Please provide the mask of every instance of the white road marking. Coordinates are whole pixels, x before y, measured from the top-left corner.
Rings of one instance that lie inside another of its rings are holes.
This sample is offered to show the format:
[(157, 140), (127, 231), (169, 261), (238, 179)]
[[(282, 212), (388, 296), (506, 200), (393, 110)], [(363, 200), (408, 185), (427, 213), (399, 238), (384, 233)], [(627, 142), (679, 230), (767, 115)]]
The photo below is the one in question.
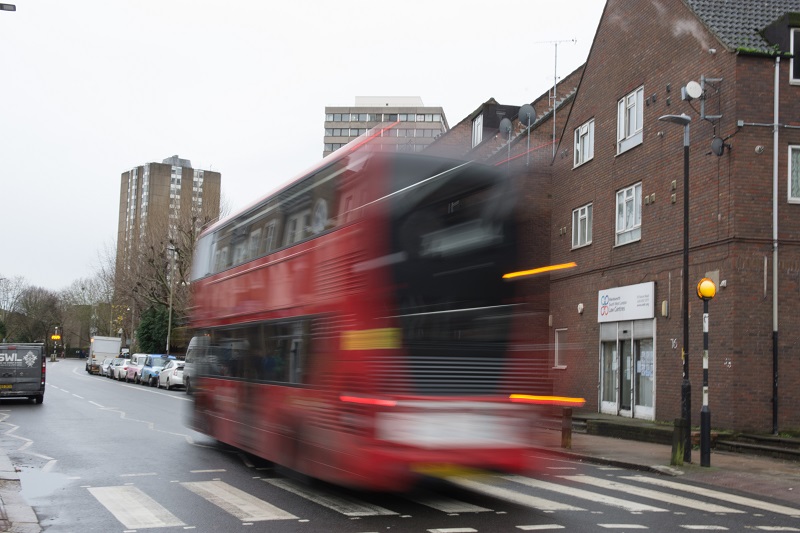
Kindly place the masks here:
[(477, 533), (477, 530), (470, 528), (440, 528), (436, 529), (427, 529), (428, 533)]
[(678, 489), (687, 492), (713, 498), (720, 499), (726, 502), (755, 508), (775, 513), (796, 517), (800, 517), (800, 510), (772, 503), (739, 496), (706, 488), (697, 487), (660, 479), (649, 478), (644, 476), (631, 476), (622, 478), (631, 480), (669, 488)]
[(754, 529), (765, 531), (783, 531), (796, 532), (800, 531), (800, 529), (794, 527), (786, 526), (754, 526)]
[(573, 487), (542, 481), (521, 476), (510, 475), (508, 476), (503, 476), (505, 479), (531, 487), (555, 492), (578, 498), (584, 499), (619, 508), (632, 512), (641, 512), (645, 511), (656, 512), (669, 512), (666, 509), (614, 497), (580, 489)]
[(712, 513), (743, 513), (744, 511), (721, 506), (698, 500), (625, 484), (614, 481), (582, 475), (576, 476), (561, 476), (562, 478), (599, 487), (618, 491), (675, 505), (681, 506)]
[(372, 504), (367, 503), (354, 499), (316, 491), (312, 491), (301, 485), (290, 480), (278, 479), (264, 479), (264, 481), (274, 486), (292, 493), (337, 512), (346, 516), (352, 517), (397, 515), (397, 513)]
[(632, 529), (649, 529), (647, 526), (638, 524), (598, 524), (598, 526), (609, 529), (621, 529), (625, 530)]
[(586, 511), (582, 508), (524, 494), (508, 489), (479, 482), (474, 480), (463, 478), (450, 477), (446, 480), (456, 485), (517, 504), (545, 511), (562, 511), (566, 510), (579, 511)]
[(226, 469), (207, 469), (203, 470), (191, 470), (190, 473), (213, 473), (226, 472)]
[(273, 520), (297, 519), (297, 517), (285, 511), (221, 481), (205, 481), (201, 482), (186, 482), (181, 485), (244, 522), (251, 522)]
[(165, 527), (184, 526), (185, 524), (163, 507), (136, 487), (128, 486), (118, 487), (92, 487), (87, 490), (128, 529), (139, 529)]
[(139, 473), (125, 474), (121, 474), (120, 477), (138, 477), (151, 476), (155, 476), (158, 474), (153, 472), (148, 472), (150, 473)]
[(722, 526), (710, 525), (680, 525), (680, 527), (684, 529), (695, 530), (728, 530), (728, 528)]
[(438, 495), (426, 495), (419, 498), (408, 498), (412, 501), (423, 505), (449, 514), (466, 513), (487, 512), (492, 510), (472, 504), (447, 497)]
[(539, 525), (524, 525), (516, 526), (516, 528), (526, 531), (542, 531), (549, 530), (564, 529), (564, 526), (556, 524), (543, 524)]

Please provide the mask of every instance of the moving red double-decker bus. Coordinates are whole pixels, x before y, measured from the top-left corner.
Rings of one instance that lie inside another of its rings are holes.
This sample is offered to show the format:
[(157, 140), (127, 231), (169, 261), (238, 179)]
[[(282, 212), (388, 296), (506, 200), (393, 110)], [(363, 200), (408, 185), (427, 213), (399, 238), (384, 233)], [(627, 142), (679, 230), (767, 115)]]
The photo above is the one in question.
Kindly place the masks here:
[(316, 478), (347, 486), (384, 490), (404, 490), (427, 472), (446, 466), (518, 472), (530, 467), (530, 451), (539, 429), (535, 404), (550, 392), (546, 349), (538, 348), (526, 331), (526, 301), (517, 294), (518, 284), (503, 280), (504, 275), (518, 270), (515, 196), (508, 177), (491, 167), (413, 154), (387, 153), (345, 147), (282, 189), (202, 232), (198, 240), (192, 274), (194, 335), (190, 347), (195, 404), (192, 427), (223, 442)]

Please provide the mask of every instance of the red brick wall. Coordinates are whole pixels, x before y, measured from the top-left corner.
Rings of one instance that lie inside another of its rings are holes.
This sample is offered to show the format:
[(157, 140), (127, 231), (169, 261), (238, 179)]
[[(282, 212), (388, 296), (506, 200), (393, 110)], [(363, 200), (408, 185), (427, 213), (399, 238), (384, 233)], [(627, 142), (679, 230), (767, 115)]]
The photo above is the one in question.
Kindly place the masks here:
[[(689, 350), (693, 421), (698, 423), (702, 397), (702, 303), (693, 292), (696, 284), (707, 272), (717, 271), (727, 285), (710, 304), (710, 403), (713, 427), (765, 431), (772, 429), (772, 298), (771, 294), (772, 176), (772, 129), (752, 126), (737, 128), (736, 121), (771, 123), (774, 60), (742, 56), (726, 50), (679, 0), (640, 4), (632, 11), (630, 2), (609, 0), (553, 167), (551, 246), (551, 262), (577, 261), (578, 269), (551, 276), (550, 305), (554, 328), (569, 328), (570, 340), (584, 347), (556, 381), (563, 394), (586, 395), (589, 409), (598, 410), (599, 328), (597, 321), (597, 292), (602, 289), (652, 281), (656, 282), (656, 419), (669, 421), (680, 415), (682, 325), (681, 302), (683, 231), (683, 127), (657, 120), (660, 115), (686, 113), (691, 116), (690, 189)], [(780, 225), (780, 428), (800, 428), (800, 372), (795, 361), (800, 334), (797, 313), (800, 229), (800, 206), (786, 203), (788, 144), (800, 142), (800, 131), (781, 131), (778, 172)], [(643, 205), (641, 241), (617, 247), (615, 243), (615, 191), (641, 181), (644, 196), (656, 195), (654, 203)], [(645, 98), (643, 144), (617, 156), (615, 152), (617, 100), (643, 84)], [(594, 160), (572, 169), (572, 136), (574, 129), (593, 117), (595, 121)], [(589, 246), (571, 251), (571, 210), (593, 202), (593, 243)], [(700, 101), (682, 102), (679, 89), (689, 80), (700, 81), (700, 76), (723, 79), (707, 87), (706, 114), (721, 114), (719, 121), (700, 120)], [(788, 61), (781, 65), (782, 120), (794, 120), (800, 110), (797, 88), (788, 85)], [(721, 157), (709, 154), (713, 135), (727, 138), (732, 148)], [(661, 301), (669, 302), (669, 317), (661, 317)], [(764, 258), (767, 262), (767, 287), (765, 294)], [(577, 313), (577, 303), (585, 304), (583, 315)], [(764, 154), (755, 154), (757, 144), (765, 147)]]

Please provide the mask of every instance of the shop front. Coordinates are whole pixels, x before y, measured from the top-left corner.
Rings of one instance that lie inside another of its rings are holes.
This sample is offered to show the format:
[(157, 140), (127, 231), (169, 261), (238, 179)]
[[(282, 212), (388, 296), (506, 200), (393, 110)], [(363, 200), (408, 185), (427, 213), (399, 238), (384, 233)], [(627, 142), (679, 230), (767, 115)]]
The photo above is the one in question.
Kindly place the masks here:
[(655, 348), (656, 323), (655, 318), (654, 281), (635, 285), (605, 289), (598, 292), (598, 319), (600, 334), (599, 351), (600, 411), (605, 413), (650, 420), (654, 420), (656, 359)]

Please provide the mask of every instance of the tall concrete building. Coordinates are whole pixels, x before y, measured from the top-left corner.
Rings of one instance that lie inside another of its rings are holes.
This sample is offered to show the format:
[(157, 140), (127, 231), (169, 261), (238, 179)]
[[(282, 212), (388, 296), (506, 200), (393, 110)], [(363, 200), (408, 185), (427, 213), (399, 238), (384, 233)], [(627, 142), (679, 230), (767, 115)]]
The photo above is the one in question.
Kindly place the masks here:
[(325, 127), (323, 158), (379, 124), (400, 122), (396, 126), (383, 132), (380, 141), (389, 150), (420, 152), (438, 136), (449, 129), (442, 107), (426, 107), (420, 97), (376, 96), (355, 97), (355, 105), (350, 107), (333, 106), (325, 108)]
[(157, 163), (151, 162), (133, 168), (121, 174), (116, 266), (118, 278), (131, 263), (133, 258), (140, 254), (140, 246), (155, 242), (166, 242), (177, 237), (179, 231), (193, 226), (197, 230), (202, 224), (219, 217), (221, 177), (219, 172), (192, 168), (191, 162), (176, 155)]

